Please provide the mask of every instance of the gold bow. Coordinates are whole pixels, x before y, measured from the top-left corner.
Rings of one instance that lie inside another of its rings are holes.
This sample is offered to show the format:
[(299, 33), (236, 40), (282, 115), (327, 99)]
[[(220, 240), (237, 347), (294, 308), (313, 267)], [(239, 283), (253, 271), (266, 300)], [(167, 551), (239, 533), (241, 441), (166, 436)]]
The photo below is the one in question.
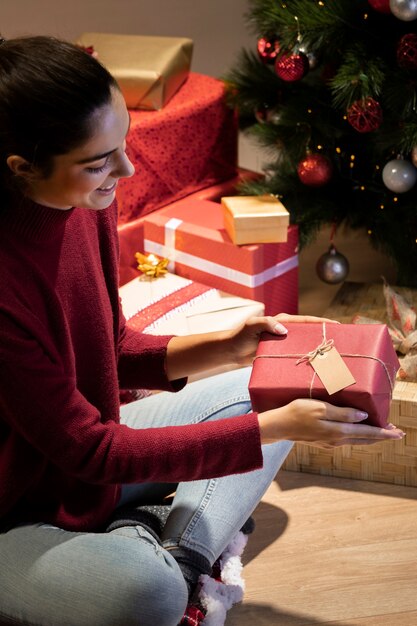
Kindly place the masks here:
[(169, 263), (169, 259), (163, 258), (162, 259), (153, 254), (145, 255), (139, 252), (135, 253), (135, 257), (138, 263), (137, 269), (139, 269), (142, 273), (151, 278), (157, 278), (167, 273), (167, 267)]

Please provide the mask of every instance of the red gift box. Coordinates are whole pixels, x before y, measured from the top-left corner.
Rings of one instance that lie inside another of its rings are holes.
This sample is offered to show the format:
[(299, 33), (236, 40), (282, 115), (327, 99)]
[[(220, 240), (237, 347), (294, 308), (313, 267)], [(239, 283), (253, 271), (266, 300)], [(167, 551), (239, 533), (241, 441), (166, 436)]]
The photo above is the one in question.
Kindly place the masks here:
[[(120, 286), (138, 276), (137, 275), (135, 252), (143, 252), (144, 228), (143, 223), (146, 216), (142, 216), (124, 224), (119, 224), (118, 229), (120, 245)], [(205, 200), (219, 200), (222, 196), (235, 194), (238, 185), (245, 181), (260, 179), (260, 174), (239, 168), (237, 176), (227, 180), (199, 190), (188, 196), (188, 199)], [(170, 206), (175, 206), (176, 203), (170, 203)]]
[[(263, 332), (254, 362), (249, 387), (250, 395), (254, 409), (260, 412), (285, 405), (298, 398), (309, 398), (326, 401), (337, 406), (351, 407), (367, 412), (369, 416), (365, 423), (386, 427), (396, 373), (399, 368), (399, 362), (392, 344), (386, 325), (382, 324), (361, 325), (328, 323), (289, 323), (287, 336), (278, 336)], [(316, 354), (315, 358), (326, 358), (326, 350), (321, 356), (317, 349), (323, 341), (332, 342), (353, 376), (356, 382), (341, 390), (329, 395), (306, 356)]]
[(298, 235), (297, 227), (291, 226), (288, 232), (288, 241), (284, 243), (235, 246), (224, 228), (222, 205), (211, 201), (187, 198), (146, 217), (144, 221), (144, 249), (146, 253), (152, 253), (170, 259), (169, 270), (179, 275), (219, 289), (235, 295), (260, 301), (265, 304), (265, 315), (272, 315), (279, 312), (296, 313), (298, 304), (298, 257), (297, 253)]
[(146, 111), (130, 110), (131, 124), (127, 139), (126, 153), (137, 170), (131, 178), (120, 180), (117, 192), (119, 207), (119, 223), (123, 224), (178, 199), (183, 198), (198, 190), (236, 176), (237, 166), (237, 125), (235, 113), (225, 105), (223, 83), (215, 78), (191, 72), (187, 80), (164, 108), (158, 111)]

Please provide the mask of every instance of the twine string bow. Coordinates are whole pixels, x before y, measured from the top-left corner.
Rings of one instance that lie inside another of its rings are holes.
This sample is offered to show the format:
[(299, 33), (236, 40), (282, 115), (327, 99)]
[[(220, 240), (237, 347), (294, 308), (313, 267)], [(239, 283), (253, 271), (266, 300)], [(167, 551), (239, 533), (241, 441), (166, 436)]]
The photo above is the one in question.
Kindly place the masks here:
[(323, 334), (321, 343), (313, 350), (307, 353), (301, 357), (296, 361), (296, 366), (306, 361), (310, 363), (318, 356), (323, 356), (327, 352), (331, 350), (334, 345), (334, 339), (327, 339), (326, 334), (326, 327), (324, 322), (322, 329)]

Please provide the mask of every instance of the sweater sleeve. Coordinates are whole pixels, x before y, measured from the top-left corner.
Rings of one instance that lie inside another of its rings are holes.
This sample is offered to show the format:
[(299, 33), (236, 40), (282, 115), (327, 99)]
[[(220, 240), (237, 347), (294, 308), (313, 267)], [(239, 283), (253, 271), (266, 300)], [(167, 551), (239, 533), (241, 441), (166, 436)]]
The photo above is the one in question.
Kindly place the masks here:
[(155, 389), (171, 391), (177, 391), (184, 387), (187, 381), (186, 377), (175, 381), (169, 381), (166, 372), (166, 360), (167, 346), (172, 336), (160, 335), (156, 336), (138, 332), (132, 329), (127, 325), (122, 311), (119, 304), (119, 311), (120, 319), (118, 368), (119, 384), (121, 389), (134, 389), (139, 387), (149, 389)]
[(256, 413), (198, 425), (176, 426), (135, 430), (110, 419), (103, 421), (99, 412), (77, 389), (76, 382), (56, 356), (52, 356), (39, 341), (5, 317), (0, 320), (0, 414), (12, 433), (22, 438), (43, 455), (46, 461), (62, 469), (66, 473), (89, 483), (103, 484), (154, 481), (174, 482), (219, 476), (249, 471), (263, 466), (258, 422)]

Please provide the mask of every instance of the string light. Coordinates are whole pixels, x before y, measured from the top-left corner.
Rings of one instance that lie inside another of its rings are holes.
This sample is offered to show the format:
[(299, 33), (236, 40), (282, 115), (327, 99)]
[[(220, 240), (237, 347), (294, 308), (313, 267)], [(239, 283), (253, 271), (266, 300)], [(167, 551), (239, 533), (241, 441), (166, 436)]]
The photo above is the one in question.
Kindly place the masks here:
[(376, 165), (375, 168), (376, 170), (380, 170), (380, 166), (378, 165)]
[(365, 186), (362, 185), (360, 188), (361, 191), (364, 191), (366, 189)]
[(372, 230), (369, 230), (367, 231), (369, 236), (370, 235), (372, 234)]
[(350, 158), (353, 162), (355, 159), (355, 155), (351, 155)]
[(336, 153), (341, 154), (341, 148), (340, 147), (336, 147)]
[(380, 206), (380, 209), (384, 209), (385, 207), (382, 203)]
[(398, 197), (394, 197), (393, 200), (394, 202), (398, 202)]
[(351, 169), (353, 169), (355, 165), (354, 162), (352, 162), (349, 164)]
[(319, 0), (318, 3), (319, 6), (324, 7), (325, 5), (323, 1), (321, 0)]
[(366, 12), (363, 17), (364, 17), (364, 20), (368, 19), (368, 15)]
[(307, 109), (307, 111), (310, 115), (312, 113), (312, 109), (308, 108), (310, 109)]
[(321, 145), (317, 145), (317, 149), (320, 150), (324, 147)]

